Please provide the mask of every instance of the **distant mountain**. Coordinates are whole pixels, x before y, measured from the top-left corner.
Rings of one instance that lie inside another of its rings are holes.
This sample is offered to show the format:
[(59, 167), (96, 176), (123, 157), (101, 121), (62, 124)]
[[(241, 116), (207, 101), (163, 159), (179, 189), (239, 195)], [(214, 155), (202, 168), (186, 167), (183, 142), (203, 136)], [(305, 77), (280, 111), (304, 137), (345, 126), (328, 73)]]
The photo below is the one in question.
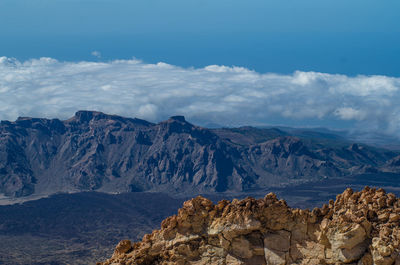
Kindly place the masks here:
[[(400, 151), (400, 139), (394, 135), (388, 134), (384, 132), (375, 131), (371, 132), (359, 130), (332, 130), (325, 128), (296, 128), (280, 126), (276, 126), (275, 128), (294, 136), (302, 138), (331, 139), (346, 140), (352, 142), (356, 142), (365, 144), (377, 147), (396, 151)], [(265, 127), (268, 128), (273, 128), (271, 127)]]
[(400, 170), (398, 153), (390, 151), (352, 143), (340, 136), (321, 132), (296, 134), (278, 129), (260, 129), (249, 127), (236, 128), (210, 129), (195, 126), (188, 122), (181, 116), (175, 116), (157, 124), (138, 119), (133, 119), (91, 111), (79, 111), (70, 119), (63, 121), (56, 119), (18, 118), (15, 122), (2, 121), (0, 125), (0, 192), (10, 197), (37, 195), (43, 196), (59, 192), (73, 192), (94, 190), (106, 192), (118, 192), (159, 191), (186, 194), (229, 191), (236, 192), (272, 187), (276, 187), (326, 179), (368, 173), (391, 172), (397, 174)]

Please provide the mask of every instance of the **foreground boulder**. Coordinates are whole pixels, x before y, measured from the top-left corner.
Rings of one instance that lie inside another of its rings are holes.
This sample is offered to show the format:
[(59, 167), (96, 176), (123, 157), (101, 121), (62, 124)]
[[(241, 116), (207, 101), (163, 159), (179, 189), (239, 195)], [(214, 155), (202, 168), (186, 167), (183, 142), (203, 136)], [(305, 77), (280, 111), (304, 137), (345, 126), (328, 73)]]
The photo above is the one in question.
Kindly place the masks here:
[(400, 264), (400, 199), (391, 193), (366, 187), (361, 193), (349, 189), (337, 196), (336, 201), (331, 200), (329, 204), (311, 211), (289, 208), (284, 200), (278, 200), (275, 194), (270, 193), (262, 199), (247, 198), (243, 200), (221, 201), (215, 205), (211, 201), (200, 196), (184, 203), (177, 215), (167, 218), (162, 222), (161, 229), (143, 237), (142, 242), (132, 244), (129, 240), (121, 241), (116, 248), (112, 257), (100, 265), (121, 264), (222, 264), (269, 264), (273, 265), (296, 264), (335, 264), (380, 265)]

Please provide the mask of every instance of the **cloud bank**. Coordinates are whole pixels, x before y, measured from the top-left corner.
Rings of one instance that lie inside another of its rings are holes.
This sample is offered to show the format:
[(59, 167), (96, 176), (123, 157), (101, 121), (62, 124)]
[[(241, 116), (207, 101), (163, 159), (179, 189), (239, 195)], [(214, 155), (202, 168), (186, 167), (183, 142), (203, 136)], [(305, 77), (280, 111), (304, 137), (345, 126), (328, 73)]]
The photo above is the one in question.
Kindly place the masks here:
[(202, 68), (183, 68), (165, 63), (149, 64), (136, 59), (105, 62), (62, 62), (49, 58), (34, 59), (22, 62), (12, 58), (0, 57), (0, 120), (14, 120), (19, 116), (70, 118), (76, 110), (96, 110), (108, 113), (159, 121), (173, 115), (185, 115), (189, 121), (202, 124), (211, 123), (219, 124), (223, 126), (273, 124), (290, 125), (294, 124), (315, 125), (322, 124), (329, 127), (352, 127), (367, 131), (378, 131), (400, 136), (400, 78), (381, 76), (357, 76), (353, 77), (315, 72), (304, 72), (298, 71), (290, 75), (285, 75), (269, 73), (263, 74), (244, 68), (213, 65)]

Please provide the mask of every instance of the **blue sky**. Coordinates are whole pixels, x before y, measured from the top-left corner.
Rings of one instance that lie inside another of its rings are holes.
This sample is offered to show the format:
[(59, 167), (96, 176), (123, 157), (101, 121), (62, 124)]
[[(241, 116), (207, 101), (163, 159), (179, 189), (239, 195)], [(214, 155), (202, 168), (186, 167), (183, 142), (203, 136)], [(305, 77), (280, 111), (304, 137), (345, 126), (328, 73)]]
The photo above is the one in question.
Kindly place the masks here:
[(68, 61), (95, 60), (91, 53), (98, 50), (102, 56), (101, 60), (128, 59), (135, 57), (150, 63), (161, 61), (185, 67), (191, 66), (202, 67), (213, 64), (242, 66), (261, 72), (292, 73), (297, 70), (353, 75), (362, 74), (376, 74), (392, 76), (400, 76), (400, 17), (398, 13), (400, 9), (400, 1), (394, 0), (379, 1), (375, 0), (249, 0), (245, 1), (233, 0), (149, 0), (143, 1), (122, 0), (0, 0), (0, 56), (14, 57), (23, 60), (45, 56)]
[(225, 126), (260, 125), (315, 126), (384, 133), (400, 137), (400, 0), (394, 0), (140, 0), (0, 0), (0, 119), (12, 120), (20, 116), (69, 118), (79, 109), (95, 110), (145, 119), (156, 122), (173, 115), (183, 114), (192, 122), (200, 124), (214, 123)]

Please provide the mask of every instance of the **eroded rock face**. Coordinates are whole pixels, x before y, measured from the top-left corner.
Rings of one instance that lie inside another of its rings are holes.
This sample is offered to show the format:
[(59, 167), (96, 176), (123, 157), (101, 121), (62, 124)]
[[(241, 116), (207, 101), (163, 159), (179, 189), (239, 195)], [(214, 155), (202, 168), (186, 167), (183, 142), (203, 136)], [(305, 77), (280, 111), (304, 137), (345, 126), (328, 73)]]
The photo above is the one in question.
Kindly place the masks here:
[(382, 189), (376, 190), (367, 187), (359, 193), (348, 188), (343, 194), (338, 195), (335, 202), (332, 200), (321, 208), (315, 208), (313, 211), (289, 208), (284, 200), (278, 200), (274, 194), (270, 193), (263, 199), (248, 198), (243, 200), (221, 201), (215, 206), (210, 200), (200, 197), (187, 201), (175, 216), (169, 217), (162, 222), (161, 229), (143, 237), (142, 242), (132, 244), (127, 239), (119, 243), (111, 259), (99, 264), (103, 265), (118, 264), (267, 264), (275, 265), (294, 264), (335, 264), (380, 265), (400, 264), (400, 199)]
[(60, 192), (98, 191), (105, 192), (132, 192), (149, 191), (193, 194), (230, 191), (239, 192), (261, 188), (295, 184), (332, 178), (362, 174), (400, 174), (399, 153), (391, 152), (354, 144), (349, 147), (330, 144), (316, 139), (319, 145), (311, 144), (308, 139), (301, 139), (275, 129), (257, 129), (253, 128), (219, 129), (213, 130), (196, 126), (188, 122), (181, 116), (175, 116), (165, 121), (155, 124), (143, 120), (127, 118), (93, 111), (79, 111), (71, 118), (65, 121), (22, 117), (13, 122), (0, 121), (0, 193), (10, 197), (22, 197), (34, 194), (44, 196)]

